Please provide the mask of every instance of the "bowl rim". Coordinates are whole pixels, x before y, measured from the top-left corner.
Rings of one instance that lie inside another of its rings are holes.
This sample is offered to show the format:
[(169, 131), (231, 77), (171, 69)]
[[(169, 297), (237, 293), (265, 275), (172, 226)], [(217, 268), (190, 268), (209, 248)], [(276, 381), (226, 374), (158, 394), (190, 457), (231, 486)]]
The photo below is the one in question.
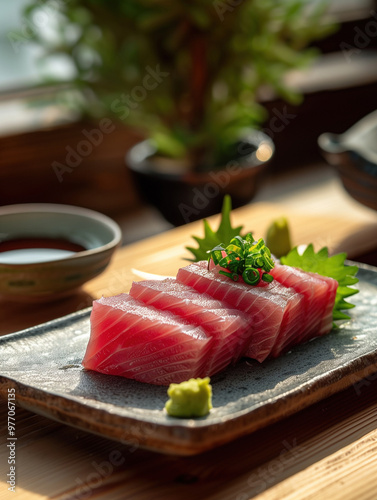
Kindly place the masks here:
[(86, 217), (99, 222), (113, 231), (113, 237), (110, 242), (94, 248), (78, 252), (76, 252), (72, 255), (51, 261), (46, 261), (31, 263), (0, 263), (0, 266), (4, 268), (37, 268), (54, 265), (64, 262), (75, 260), (102, 253), (115, 248), (120, 245), (122, 237), (122, 231), (118, 224), (111, 218), (97, 211), (83, 207), (71, 205), (48, 203), (25, 203), (21, 204), (15, 204), (0, 206), (0, 218), (4, 215), (20, 214), (25, 213), (55, 213)]
[(317, 142), (320, 148), (324, 153), (331, 154), (356, 153), (365, 160), (373, 164), (377, 164), (377, 153), (373, 150), (367, 149), (363, 143), (355, 142), (354, 137), (356, 138), (365, 136), (368, 132), (376, 132), (377, 128), (377, 110), (374, 110), (361, 118), (342, 133), (337, 133), (325, 132), (319, 135)]
[[(235, 156), (233, 160), (227, 162), (223, 165), (214, 165), (210, 171), (196, 172), (174, 172), (170, 170), (166, 172), (157, 170), (153, 167), (153, 156), (157, 151), (157, 147), (151, 139), (145, 139), (140, 141), (133, 145), (125, 155), (125, 161), (129, 169), (133, 172), (159, 178), (175, 180), (180, 180), (188, 178), (195, 178), (197, 182), (208, 182), (213, 180), (209, 172), (218, 172), (227, 168), (227, 164), (235, 161), (239, 163), (243, 170), (258, 171), (268, 165), (275, 153), (275, 145), (271, 137), (262, 131), (256, 129), (252, 129), (240, 137), (239, 142), (249, 143), (256, 147), (256, 151), (243, 156)], [(271, 156), (264, 160), (257, 157), (256, 152), (262, 144), (267, 144), (271, 150)]]

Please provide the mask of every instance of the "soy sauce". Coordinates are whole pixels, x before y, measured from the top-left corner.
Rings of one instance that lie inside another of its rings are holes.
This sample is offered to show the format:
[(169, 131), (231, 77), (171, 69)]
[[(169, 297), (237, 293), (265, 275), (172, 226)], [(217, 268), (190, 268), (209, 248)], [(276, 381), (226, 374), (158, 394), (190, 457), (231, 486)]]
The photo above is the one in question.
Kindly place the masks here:
[(86, 250), (86, 248), (78, 244), (65, 239), (43, 238), (20, 238), (10, 240), (0, 241), (0, 263), (13, 264), (25, 264), (45, 262), (62, 259), (72, 255), (78, 252)]

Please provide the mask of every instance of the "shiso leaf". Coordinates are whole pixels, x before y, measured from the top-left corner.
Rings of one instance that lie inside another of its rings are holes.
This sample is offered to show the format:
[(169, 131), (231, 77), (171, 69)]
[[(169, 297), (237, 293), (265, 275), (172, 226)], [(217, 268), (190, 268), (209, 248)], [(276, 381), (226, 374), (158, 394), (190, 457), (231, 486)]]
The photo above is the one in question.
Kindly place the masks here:
[(333, 312), (333, 320), (339, 320), (350, 319), (350, 316), (341, 310), (353, 308), (355, 304), (345, 301), (345, 298), (349, 297), (359, 292), (359, 290), (350, 286), (355, 284), (359, 281), (356, 275), (359, 267), (345, 264), (346, 254), (340, 253), (329, 257), (327, 247), (324, 247), (316, 253), (312, 244), (309, 244), (302, 254), (299, 254), (297, 247), (293, 248), (288, 254), (280, 258), (281, 264), (299, 268), (305, 271), (313, 272), (325, 276), (333, 278), (338, 281), (338, 285)]
[(230, 215), (232, 208), (231, 198), (229, 195), (225, 195), (223, 202), (221, 220), (217, 231), (213, 230), (206, 219), (203, 220), (204, 232), (204, 239), (193, 235), (192, 238), (198, 243), (198, 247), (196, 248), (190, 246), (185, 248), (193, 254), (194, 258), (189, 260), (195, 262), (208, 259), (207, 251), (211, 250), (216, 246), (222, 243), (230, 241), (233, 237), (240, 235), (243, 228), (243, 226), (233, 227), (230, 219)]

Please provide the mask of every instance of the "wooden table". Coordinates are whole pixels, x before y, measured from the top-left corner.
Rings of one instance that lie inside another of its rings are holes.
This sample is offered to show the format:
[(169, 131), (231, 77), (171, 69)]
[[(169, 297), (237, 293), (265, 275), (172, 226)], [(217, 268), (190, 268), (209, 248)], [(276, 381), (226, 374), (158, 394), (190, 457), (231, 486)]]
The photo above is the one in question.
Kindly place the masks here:
[[(89, 498), (103, 499), (168, 500), (212, 500), (216, 499), (239, 500), (341, 499), (377, 499), (377, 377), (369, 377), (346, 390), (262, 430), (199, 456), (179, 457), (164, 455), (110, 441), (57, 423), (16, 407), (17, 461), (16, 493), (7, 490), (8, 454), (5, 439), (1, 439), (0, 458), (0, 498), (40, 499), (49, 498), (69, 500)], [(242, 224), (257, 236), (264, 236), (267, 227), (273, 218), (284, 214), (289, 218), (294, 244), (313, 242), (316, 248), (327, 244), (331, 251), (346, 250), (351, 259), (377, 247), (377, 214), (354, 203), (332, 182), (318, 188), (317, 197), (310, 186), (311, 197), (304, 191), (279, 203), (257, 203), (233, 212), (233, 222)], [(138, 279), (131, 269), (172, 276), (188, 255), (185, 246), (192, 243), (189, 235), (202, 233), (201, 223), (194, 223), (120, 249), (106, 272), (89, 283), (75, 296), (48, 306), (0, 304), (0, 334), (6, 334), (78, 310), (90, 304), (93, 298), (128, 291), (132, 280)], [(0, 402), (0, 434), (5, 437), (7, 410), (5, 403)], [(333, 195), (330, 203), (326, 196), (326, 189)]]

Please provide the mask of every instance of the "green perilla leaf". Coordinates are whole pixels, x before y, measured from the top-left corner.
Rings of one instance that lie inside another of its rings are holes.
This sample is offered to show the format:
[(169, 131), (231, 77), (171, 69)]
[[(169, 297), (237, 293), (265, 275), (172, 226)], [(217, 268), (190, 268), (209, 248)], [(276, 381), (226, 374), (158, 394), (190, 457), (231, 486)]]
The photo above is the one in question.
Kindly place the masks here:
[(204, 239), (197, 236), (192, 236), (193, 238), (198, 244), (198, 248), (188, 247), (185, 248), (193, 254), (194, 258), (188, 260), (195, 261), (208, 260), (207, 251), (211, 250), (216, 246), (224, 242), (229, 242), (234, 237), (240, 235), (243, 228), (243, 226), (233, 227), (230, 218), (231, 208), (232, 210), (231, 197), (226, 194), (223, 201), (221, 222), (216, 232), (213, 230), (206, 219), (203, 220), (204, 232)]

